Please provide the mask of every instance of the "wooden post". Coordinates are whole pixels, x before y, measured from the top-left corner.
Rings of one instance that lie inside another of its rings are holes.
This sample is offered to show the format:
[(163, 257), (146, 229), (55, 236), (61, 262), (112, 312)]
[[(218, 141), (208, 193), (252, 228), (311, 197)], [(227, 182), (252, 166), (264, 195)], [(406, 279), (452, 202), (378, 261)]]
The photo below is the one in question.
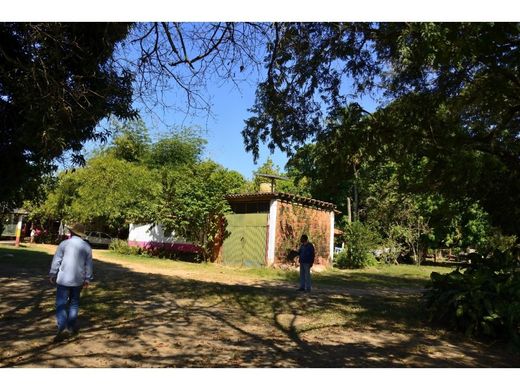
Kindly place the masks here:
[(350, 197), (347, 197), (347, 201), (348, 221), (350, 224), (352, 221), (351, 204), (351, 200)]

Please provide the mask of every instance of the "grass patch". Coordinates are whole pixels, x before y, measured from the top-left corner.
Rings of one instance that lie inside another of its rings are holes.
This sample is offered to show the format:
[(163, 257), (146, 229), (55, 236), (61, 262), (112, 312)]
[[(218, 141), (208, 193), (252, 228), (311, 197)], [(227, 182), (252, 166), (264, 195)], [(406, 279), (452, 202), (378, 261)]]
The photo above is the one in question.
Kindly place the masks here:
[[(136, 314), (135, 300), (149, 300), (161, 301), (161, 294), (175, 294), (178, 299), (197, 300), (200, 306), (223, 305), (240, 310), (244, 318), (251, 317), (262, 318), (266, 322), (275, 321), (281, 314), (304, 313), (307, 320), (296, 327), (301, 330), (309, 330), (315, 327), (380, 323), (383, 319), (402, 324), (420, 317), (415, 299), (399, 297), (347, 297), (343, 295), (328, 295), (324, 297), (303, 296), (296, 293), (283, 293), (269, 285), (258, 287), (239, 285), (229, 286), (221, 283), (199, 282), (195, 280), (125, 272), (125, 278), (112, 264), (105, 270), (103, 263), (95, 262), (95, 282), (92, 288), (82, 293), (82, 308), (96, 321), (127, 320)], [(376, 267), (364, 270), (329, 270), (313, 275), (314, 284), (320, 287), (347, 287), (364, 289), (395, 288), (422, 288), (429, 279), (429, 274), (437, 268), (408, 265)], [(224, 273), (227, 280), (250, 278), (261, 284), (279, 281), (297, 283), (298, 275), (297, 271), (286, 271), (271, 269), (232, 268), (214, 264), (201, 264), (170, 260), (118, 254), (108, 251), (101, 251), (103, 256), (120, 262), (123, 267), (127, 263), (145, 265), (153, 269), (174, 269), (192, 274), (203, 274), (206, 279)], [(23, 270), (46, 276), (53, 256), (36, 248), (0, 248), (0, 266), (10, 274)], [(440, 271), (449, 272), (445, 267)]]
[(0, 245), (0, 265), (13, 266), (24, 268), (36, 268), (41, 269), (46, 268), (50, 268), (53, 256), (37, 248), (26, 247), (22, 245), (18, 248), (4, 246)]
[[(82, 306), (96, 321), (109, 321), (117, 318), (125, 320), (136, 314), (136, 308), (132, 300), (156, 299), (159, 293), (175, 293), (180, 299), (195, 300), (206, 306), (225, 304), (238, 309), (246, 316), (252, 316), (272, 322), (280, 313), (305, 313), (308, 322), (301, 326), (301, 330), (332, 325), (353, 325), (357, 323), (376, 324), (383, 319), (404, 324), (420, 316), (419, 309), (415, 299), (399, 297), (360, 297), (328, 296), (324, 299), (294, 294), (287, 297), (269, 285), (260, 288), (240, 285), (229, 286), (218, 283), (198, 282), (189, 278), (177, 280), (173, 283), (158, 276), (132, 273), (122, 279), (117, 270), (104, 268), (101, 263), (95, 263), (95, 287), (83, 291)], [(319, 287), (346, 287), (370, 290), (384, 288), (424, 288), (432, 271), (449, 272), (449, 268), (428, 267), (409, 265), (389, 266), (385, 265), (362, 270), (343, 270), (333, 269), (313, 274), (313, 283)], [(229, 281), (251, 279), (260, 283), (285, 282), (297, 283), (298, 272), (266, 268), (234, 268), (208, 263), (189, 263), (180, 261), (114, 253), (110, 251), (95, 251), (104, 257), (117, 261), (122, 265), (129, 264), (147, 265), (151, 270), (170, 269), (183, 271), (190, 275), (203, 274), (206, 279), (224, 274)], [(30, 270), (36, 274), (46, 275), (53, 256), (36, 247), (16, 248), (0, 247), (0, 266), (7, 270)]]
[(408, 265), (379, 265), (379, 266), (358, 270), (343, 270), (335, 269), (329, 270), (313, 275), (313, 279), (316, 284), (322, 284), (340, 286), (342, 285), (357, 288), (383, 287), (390, 288), (423, 288), (429, 281), (432, 272), (446, 273), (451, 271), (451, 268), (443, 267)]
[[(314, 272), (312, 277), (314, 286), (348, 287), (364, 289), (385, 288), (400, 288), (421, 289), (428, 283), (432, 272), (447, 273), (453, 268), (445, 267), (406, 265), (378, 265), (380, 266), (359, 270), (346, 270), (332, 269), (321, 272)], [(282, 270), (270, 268), (238, 268), (209, 263), (191, 263), (182, 261), (135, 255), (123, 255), (108, 251), (95, 251), (94, 253), (94, 259), (98, 253), (103, 257), (125, 264), (134, 264), (147, 266), (151, 271), (165, 269), (175, 270), (185, 272), (189, 275), (203, 274), (207, 279), (214, 275), (221, 277), (223, 273), (231, 282), (234, 278), (241, 279), (248, 279), (269, 282), (283, 282), (298, 283), (298, 270)], [(17, 248), (0, 246), (0, 262), (15, 263), (22, 267), (34, 267), (44, 268), (49, 267), (53, 256), (36, 247), (23, 247)]]
[[(390, 288), (423, 288), (429, 281), (431, 272), (448, 273), (453, 268), (445, 267), (406, 265), (379, 265), (379, 266), (358, 270), (348, 270), (332, 269), (321, 272), (314, 272), (312, 277), (314, 285), (321, 286), (343, 286), (357, 288), (385, 287)], [(108, 251), (103, 251), (102, 255), (114, 260), (136, 264), (146, 265), (152, 268), (181, 270), (191, 272), (203, 272), (208, 275), (225, 273), (229, 277), (237, 276), (268, 281), (281, 281), (297, 283), (299, 276), (298, 270), (284, 270), (269, 268), (238, 268), (209, 263), (191, 263), (175, 260), (164, 259), (135, 255), (123, 255)]]

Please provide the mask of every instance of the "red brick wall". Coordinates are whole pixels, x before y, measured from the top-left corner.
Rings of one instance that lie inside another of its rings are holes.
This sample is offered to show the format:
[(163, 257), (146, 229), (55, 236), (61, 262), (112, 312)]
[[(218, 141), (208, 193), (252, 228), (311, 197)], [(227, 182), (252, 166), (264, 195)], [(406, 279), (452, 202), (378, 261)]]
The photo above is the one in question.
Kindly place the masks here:
[(315, 264), (326, 266), (330, 266), (330, 239), (331, 235), (330, 226), (330, 211), (327, 211), (282, 201), (278, 201), (276, 234), (275, 245), (275, 265), (288, 264), (292, 263), (291, 259), (287, 256), (290, 249), (298, 250), (299, 246), (299, 241), (302, 234), (307, 234), (310, 242), (314, 245), (316, 254)]

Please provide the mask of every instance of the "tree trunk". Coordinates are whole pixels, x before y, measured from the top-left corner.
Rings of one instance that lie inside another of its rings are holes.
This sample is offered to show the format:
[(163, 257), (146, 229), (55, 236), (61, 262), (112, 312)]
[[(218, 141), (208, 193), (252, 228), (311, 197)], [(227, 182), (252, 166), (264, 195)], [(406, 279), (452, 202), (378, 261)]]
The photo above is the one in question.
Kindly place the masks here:
[(353, 167), (354, 171), (354, 181), (353, 190), (354, 194), (353, 207), (353, 220), (358, 222), (359, 218), (359, 201), (358, 186), (359, 172), (355, 164), (354, 165)]

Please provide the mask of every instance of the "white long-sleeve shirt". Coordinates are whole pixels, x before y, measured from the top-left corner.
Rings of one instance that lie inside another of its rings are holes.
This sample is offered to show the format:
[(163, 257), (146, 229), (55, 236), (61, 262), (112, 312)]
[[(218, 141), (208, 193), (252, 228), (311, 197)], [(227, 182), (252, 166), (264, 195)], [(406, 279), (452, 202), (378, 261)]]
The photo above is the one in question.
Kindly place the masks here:
[(60, 285), (70, 287), (82, 286), (84, 282), (92, 280), (93, 274), (92, 249), (88, 243), (76, 236), (72, 236), (71, 238), (60, 243), (53, 258), (50, 271), (49, 276), (57, 276), (56, 282)]

